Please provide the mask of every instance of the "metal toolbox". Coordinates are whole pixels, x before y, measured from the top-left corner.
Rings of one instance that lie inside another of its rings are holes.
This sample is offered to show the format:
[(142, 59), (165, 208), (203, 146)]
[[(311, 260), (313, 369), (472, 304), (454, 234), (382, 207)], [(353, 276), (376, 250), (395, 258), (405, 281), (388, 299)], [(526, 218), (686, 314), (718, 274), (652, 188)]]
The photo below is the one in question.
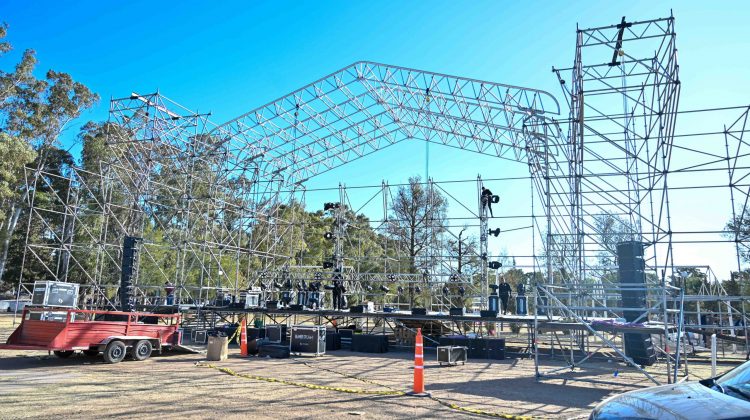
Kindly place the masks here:
[(299, 354), (303, 353), (307, 354), (320, 355), (325, 354), (326, 348), (326, 327), (315, 325), (296, 325), (291, 327), (290, 350), (291, 353)]
[(437, 346), (437, 359), (440, 365), (442, 365), (445, 363), (451, 365), (457, 365), (460, 361), (463, 365), (467, 360), (468, 348), (464, 346)]
[(70, 283), (50, 281), (38, 281), (34, 283), (32, 302), (33, 305), (73, 308), (77, 307), (79, 284), (75, 283)]

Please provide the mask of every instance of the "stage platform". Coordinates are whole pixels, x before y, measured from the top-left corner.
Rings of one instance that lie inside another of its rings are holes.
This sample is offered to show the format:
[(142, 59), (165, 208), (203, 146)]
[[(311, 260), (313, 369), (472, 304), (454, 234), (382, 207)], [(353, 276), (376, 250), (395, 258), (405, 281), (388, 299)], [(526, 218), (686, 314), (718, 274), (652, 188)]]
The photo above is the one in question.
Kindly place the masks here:
[[(219, 313), (224, 315), (241, 314), (254, 314), (272, 317), (317, 317), (323, 319), (359, 318), (387, 320), (452, 322), (507, 323), (526, 324), (530, 329), (535, 327), (535, 315), (499, 315), (495, 317), (483, 317), (477, 314), (469, 314), (454, 316), (445, 313), (429, 312), (425, 315), (414, 315), (410, 312), (405, 311), (352, 313), (347, 310), (300, 310), (256, 308), (247, 309), (224, 307), (204, 307), (199, 310)], [(623, 333), (627, 332), (663, 335), (665, 331), (663, 324), (647, 324), (634, 326), (618, 324), (609, 324), (604, 321), (612, 321), (612, 318), (591, 318), (587, 320), (595, 331), (614, 333)], [(585, 325), (558, 317), (539, 315), (536, 320), (536, 327), (541, 332), (548, 332), (572, 330), (583, 331), (589, 328)]]
[(327, 318), (365, 318), (396, 319), (424, 321), (469, 322), (489, 322), (534, 323), (534, 315), (498, 315), (498, 317), (482, 317), (477, 314), (469, 314), (458, 316), (452, 316), (445, 313), (429, 312), (425, 315), (414, 315), (410, 312), (403, 311), (385, 312), (372, 312), (354, 313), (347, 310), (304, 310), (298, 311), (285, 309), (281, 308), (277, 309), (255, 308), (249, 309), (235, 309), (227, 307), (204, 307), (200, 310), (229, 314), (237, 314), (241, 313), (252, 314), (259, 314), (279, 316), (307, 316)]

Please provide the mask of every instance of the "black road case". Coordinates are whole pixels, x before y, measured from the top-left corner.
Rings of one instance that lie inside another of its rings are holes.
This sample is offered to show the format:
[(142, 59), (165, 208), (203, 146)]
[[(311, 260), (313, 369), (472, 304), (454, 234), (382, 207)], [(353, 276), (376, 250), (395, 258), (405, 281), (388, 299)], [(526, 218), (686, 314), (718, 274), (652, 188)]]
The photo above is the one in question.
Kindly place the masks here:
[(277, 324), (273, 325), (265, 325), (265, 339), (272, 343), (282, 343), (286, 342), (287, 334), (287, 326), (283, 324)]
[(312, 354), (316, 356), (325, 354), (326, 348), (326, 327), (314, 325), (296, 325), (291, 327), (290, 352), (296, 354)]
[(38, 281), (34, 283), (32, 301), (32, 305), (76, 308), (78, 298), (79, 284), (73, 283), (58, 282), (52, 281)]
[(467, 360), (467, 355), (468, 351), (467, 347), (463, 346), (437, 346), (437, 359), (440, 365), (446, 364), (451, 365), (457, 365), (460, 361), (463, 365)]

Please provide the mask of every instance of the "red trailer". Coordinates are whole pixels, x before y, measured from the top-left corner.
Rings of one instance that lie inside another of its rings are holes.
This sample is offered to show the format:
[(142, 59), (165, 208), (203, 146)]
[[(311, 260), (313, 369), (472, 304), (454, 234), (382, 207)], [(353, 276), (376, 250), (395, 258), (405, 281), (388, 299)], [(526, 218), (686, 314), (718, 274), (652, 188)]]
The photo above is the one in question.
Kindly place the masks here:
[(26, 307), (23, 311), (21, 323), (8, 339), (6, 345), (0, 345), (0, 350), (47, 350), (62, 358), (70, 357), (77, 349), (83, 351), (86, 355), (95, 356), (102, 352), (105, 361), (109, 363), (117, 363), (123, 360), (128, 353), (136, 360), (146, 360), (154, 350), (159, 351), (166, 347), (179, 346), (181, 314), (158, 314), (139, 312), (125, 312), (94, 310), (60, 309), (45, 307)]

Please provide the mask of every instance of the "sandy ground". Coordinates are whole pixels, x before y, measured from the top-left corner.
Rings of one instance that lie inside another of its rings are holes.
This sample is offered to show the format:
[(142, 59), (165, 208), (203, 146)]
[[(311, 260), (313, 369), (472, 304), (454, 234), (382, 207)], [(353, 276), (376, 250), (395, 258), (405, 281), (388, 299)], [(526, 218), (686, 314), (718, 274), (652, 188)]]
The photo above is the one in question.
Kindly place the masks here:
[[(354, 417), (377, 418), (460, 418), (477, 416), (449, 408), (432, 399), (406, 396), (365, 395), (310, 389), (231, 376), (211, 368), (196, 366), (204, 357), (196, 354), (170, 354), (153, 357), (143, 362), (126, 361), (113, 365), (106, 364), (100, 359), (77, 354), (68, 359), (59, 359), (44, 352), (0, 351), (0, 418), (34, 418), (145, 417), (235, 418), (251, 416), (263, 418), (331, 418)], [(536, 381), (533, 360), (471, 361), (464, 366), (438, 367), (433, 351), (427, 351), (425, 365), (426, 388), (430, 394), (446, 403), (499, 413), (549, 418), (586, 418), (593, 406), (610, 395), (651, 385), (644, 376), (618, 363), (588, 363), (585, 369)], [(409, 390), (412, 382), (413, 356), (407, 353), (389, 353), (376, 356), (337, 350), (320, 357), (300, 357), (282, 360), (239, 357), (237, 349), (230, 348), (230, 359), (216, 364), (240, 373), (319, 385), (368, 390)], [(9, 324), (7, 317), (0, 316), (0, 337), (7, 336)], [(545, 361), (545, 369), (553, 369), (559, 362)]]

